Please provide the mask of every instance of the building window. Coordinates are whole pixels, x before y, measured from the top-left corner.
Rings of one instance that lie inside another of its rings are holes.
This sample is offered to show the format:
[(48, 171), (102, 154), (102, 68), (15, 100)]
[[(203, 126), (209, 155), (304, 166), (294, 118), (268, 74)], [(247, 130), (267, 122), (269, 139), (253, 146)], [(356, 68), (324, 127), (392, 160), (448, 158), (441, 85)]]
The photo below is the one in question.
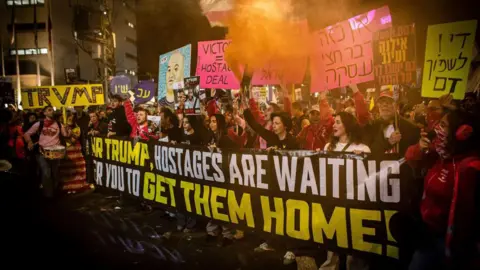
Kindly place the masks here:
[(45, 0), (6, 0), (7, 6), (21, 6), (38, 5), (43, 5), (45, 4)]
[(127, 25), (131, 28), (135, 28), (134, 24), (130, 22), (127, 20), (125, 21)]
[(136, 75), (136, 72), (134, 70), (130, 70), (126, 69), (125, 72), (125, 74), (128, 74), (134, 76)]
[(136, 40), (127, 36), (126, 38), (125, 36), (125, 41), (126, 41), (136, 46)]
[(44, 55), (48, 54), (48, 49), (46, 48), (37, 48), (39, 49), (33, 48), (29, 48), (25, 49), (17, 49), (19, 50), (11, 49), (10, 51), (10, 55), (22, 55), (20, 56), (27, 55)]
[[(37, 30), (38, 31), (45, 31), (46, 29), (46, 23), (38, 23), (37, 22), (36, 27), (34, 23), (16, 23), (15, 26), (15, 30), (18, 32), (28, 32), (35, 31), (35, 26)], [(13, 25), (9, 23), (7, 27), (9, 32), (12, 32), (13, 30)]]
[(134, 55), (129, 53), (125, 53), (125, 55), (128, 59), (129, 58), (133, 60), (137, 60), (137, 56)]

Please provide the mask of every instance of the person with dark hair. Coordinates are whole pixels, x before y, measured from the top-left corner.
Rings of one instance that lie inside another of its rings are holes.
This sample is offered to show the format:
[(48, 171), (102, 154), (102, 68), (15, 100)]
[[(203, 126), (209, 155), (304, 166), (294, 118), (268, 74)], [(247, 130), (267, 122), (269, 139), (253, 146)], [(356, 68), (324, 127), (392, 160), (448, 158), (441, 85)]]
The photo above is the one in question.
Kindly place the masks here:
[(28, 113), (27, 113), (24, 120), (23, 129), (24, 132), (28, 130), (36, 121), (37, 123), (38, 118), (37, 114), (34, 112), (30, 112)]
[(106, 136), (108, 131), (108, 124), (103, 121), (100, 120), (100, 117), (98, 113), (94, 111), (90, 111), (89, 113), (90, 121), (88, 128), (88, 130), (87, 135), (92, 136)]
[(304, 127), (300, 133), (296, 137), (296, 139), (302, 149), (308, 150), (312, 150), (323, 149), (328, 140), (330, 135), (332, 131), (332, 126), (334, 121), (333, 117), (331, 113), (330, 106), (327, 101), (326, 96), (326, 92), (321, 92), (319, 98), (319, 102), (318, 106), (314, 106), (310, 112), (309, 117), (310, 125)]
[(136, 109), (136, 116), (133, 110), (132, 103), (128, 100), (124, 101), (124, 106), (127, 120), (131, 128), (130, 138), (135, 139), (133, 138), (138, 138), (143, 140), (147, 140), (151, 139), (158, 140), (159, 136), (152, 132), (149, 128), (147, 119), (148, 115), (148, 111), (145, 109), (140, 107)]
[(184, 131), (183, 136), (182, 143), (185, 144), (196, 146), (200, 146), (205, 145), (205, 135), (207, 131), (203, 126), (200, 119), (195, 115), (187, 115), (183, 122), (183, 127)]
[(302, 121), (307, 118), (303, 111), (303, 107), (301, 103), (297, 101), (292, 103), (292, 123), (293, 127), (292, 128), (292, 132), (293, 136), (297, 136), (300, 132), (302, 129)]
[(288, 150), (295, 150), (299, 149), (298, 143), (295, 138), (290, 133), (292, 126), (292, 121), (289, 114), (285, 112), (276, 112), (271, 114), (272, 127), (272, 131), (269, 130), (260, 125), (255, 119), (249, 108), (244, 111), (244, 116), (246, 121), (251, 128), (261, 137), (267, 142), (267, 147), (272, 148)]
[(209, 125), (211, 133), (211, 138), (209, 144), (210, 147), (227, 148), (231, 148), (236, 149), (241, 147), (231, 140), (227, 134), (227, 128), (225, 118), (222, 114), (215, 114), (210, 117), (210, 123)]
[[(48, 147), (60, 147), (63, 143), (63, 137), (67, 135), (65, 127), (59, 122), (54, 119), (54, 111), (52, 106), (45, 106), (43, 112), (45, 119), (37, 122), (24, 134), (24, 138), (27, 143), (29, 150), (33, 150), (34, 146), (31, 136), (37, 133), (39, 134), (39, 139), (38, 144), (41, 149)], [(38, 164), (40, 168), (44, 196), (48, 198), (52, 198), (57, 190), (59, 182), (58, 172), (59, 160), (57, 159), (48, 159), (40, 152), (36, 154)]]
[(87, 184), (86, 163), (82, 152), (82, 148), (80, 140), (82, 132), (77, 122), (76, 114), (68, 112), (66, 117), (67, 119), (67, 123), (65, 123), (66, 133), (65, 139), (66, 145), (66, 158), (61, 162), (59, 167), (62, 187), (63, 191), (69, 193), (67, 194), (74, 193), (88, 189), (89, 185)]
[(382, 91), (377, 99), (376, 104), (379, 109), (379, 119), (373, 121), (365, 126), (364, 134), (369, 134), (369, 140), (368, 144), (371, 150), (373, 155), (380, 156), (384, 155), (386, 153), (395, 153), (403, 156), (407, 150), (408, 147), (415, 144), (418, 140), (420, 131), (416, 126), (402, 117), (397, 112), (397, 108), (391, 91)]
[[(324, 150), (331, 152), (348, 152), (358, 154), (367, 153), (371, 152), (369, 147), (361, 142), (361, 129), (355, 116), (347, 112), (340, 112), (335, 117), (335, 121), (333, 125), (333, 132), (329, 143), (325, 144)], [(318, 270), (339, 269), (340, 260), (339, 255), (331, 251), (328, 251), (326, 260)], [(365, 261), (354, 256), (348, 255), (346, 261), (347, 269), (368, 269), (368, 263)], [(354, 264), (357, 267), (353, 267)]]
[(163, 107), (160, 112), (161, 120), (161, 138), (165, 138), (170, 142), (176, 143), (180, 143), (182, 139), (182, 130), (179, 126), (179, 122), (178, 118), (169, 108), (165, 107)]
[(476, 269), (473, 264), (479, 257), (480, 234), (478, 230), (480, 226), (480, 183), (479, 130), (478, 122), (473, 116), (461, 111), (448, 109), (440, 121), (434, 128), (435, 135), (432, 139), (427, 132), (422, 132), (418, 144), (410, 148), (405, 155), (406, 160), (413, 166), (428, 168), (424, 181), (423, 197), (419, 206), (424, 228), (419, 234), (421, 240), (409, 266), (409, 270), (432, 269)]
[(122, 97), (118, 95), (114, 95), (111, 99), (111, 104), (112, 112), (109, 116), (108, 129), (107, 137), (114, 137), (124, 139), (128, 138), (131, 132), (131, 127), (128, 122), (126, 116), (125, 109), (122, 105)]
[(75, 122), (78, 126), (80, 130), (80, 135), (79, 139), (78, 139), (81, 145), (82, 154), (85, 156), (86, 154), (87, 133), (89, 124), (90, 121), (89, 116), (84, 110), (85, 110), (85, 106), (75, 106), (74, 108), (76, 113), (75, 117), (76, 121)]

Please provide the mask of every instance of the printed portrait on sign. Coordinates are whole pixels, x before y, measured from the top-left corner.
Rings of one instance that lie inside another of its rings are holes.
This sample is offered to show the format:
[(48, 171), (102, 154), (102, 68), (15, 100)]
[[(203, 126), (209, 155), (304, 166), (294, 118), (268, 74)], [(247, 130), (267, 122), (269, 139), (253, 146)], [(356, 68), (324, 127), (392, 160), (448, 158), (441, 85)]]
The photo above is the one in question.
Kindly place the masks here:
[(175, 103), (175, 95), (174, 90), (183, 89), (184, 79), (185, 78), (190, 76), (191, 54), (191, 44), (162, 55), (160, 57), (158, 87), (158, 95), (159, 105), (173, 108)]
[(196, 77), (185, 78), (184, 84), (185, 88), (184, 87), (185, 101), (185, 107), (184, 107), (186, 116), (187, 115), (198, 114), (200, 114), (200, 89), (199, 82), (200, 84), (200, 79), (197, 75)]

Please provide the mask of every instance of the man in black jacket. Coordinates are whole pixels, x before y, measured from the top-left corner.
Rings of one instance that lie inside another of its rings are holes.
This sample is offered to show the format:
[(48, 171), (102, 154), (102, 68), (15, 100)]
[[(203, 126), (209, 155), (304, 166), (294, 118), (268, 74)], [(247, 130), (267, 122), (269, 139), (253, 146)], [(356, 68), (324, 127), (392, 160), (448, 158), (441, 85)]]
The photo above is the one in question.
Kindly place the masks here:
[(122, 139), (128, 139), (131, 131), (131, 128), (126, 118), (125, 110), (122, 104), (122, 98), (118, 95), (114, 95), (111, 99), (111, 103), (110, 105), (112, 109), (112, 113), (108, 117), (108, 130), (107, 137), (114, 137)]
[[(366, 134), (368, 134), (369, 140), (369, 146), (373, 155), (381, 156), (382, 154), (389, 153), (395, 153), (404, 156), (406, 151), (409, 146), (417, 143), (420, 137), (420, 130), (413, 124), (399, 115), (398, 116), (392, 91), (383, 91), (377, 99), (376, 104), (379, 109), (379, 119), (374, 120), (370, 124), (366, 126)], [(396, 116), (398, 120), (394, 120)], [(397, 144), (399, 145), (397, 149)]]

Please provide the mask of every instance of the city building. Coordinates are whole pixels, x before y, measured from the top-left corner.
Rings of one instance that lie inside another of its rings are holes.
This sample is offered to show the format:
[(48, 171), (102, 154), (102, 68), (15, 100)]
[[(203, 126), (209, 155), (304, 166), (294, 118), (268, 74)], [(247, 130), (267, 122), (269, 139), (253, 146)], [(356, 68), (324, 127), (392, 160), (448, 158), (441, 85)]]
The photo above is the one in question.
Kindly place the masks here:
[[(2, 73), (0, 75), (11, 79), (14, 89), (22, 88), (42, 85), (84, 83), (102, 83), (108, 86), (108, 80), (113, 76), (119, 74), (126, 74), (132, 78), (132, 82), (136, 82), (137, 70), (137, 58), (135, 0), (0, 0), (0, 29), (2, 60), (0, 64)], [(19, 84), (16, 79), (20, 77)]]

